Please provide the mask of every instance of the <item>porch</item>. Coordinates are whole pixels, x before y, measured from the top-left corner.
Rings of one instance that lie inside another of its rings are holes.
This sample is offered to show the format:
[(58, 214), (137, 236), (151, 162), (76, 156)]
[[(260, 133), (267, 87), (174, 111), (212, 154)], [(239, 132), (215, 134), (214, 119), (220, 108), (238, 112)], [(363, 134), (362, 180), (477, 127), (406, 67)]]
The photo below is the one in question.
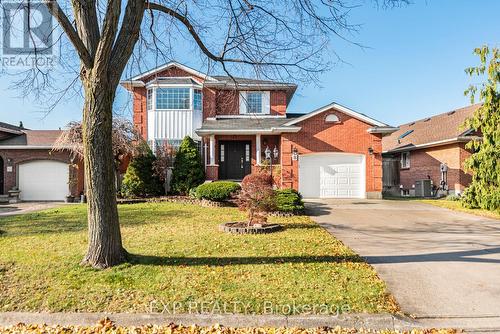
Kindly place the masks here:
[(267, 147), (272, 152), (279, 152), (276, 157), (271, 152), (272, 162), (273, 168), (275, 171), (281, 162), (281, 135), (265, 135), (257, 133), (253, 135), (212, 135), (203, 137), (206, 172), (206, 176), (207, 180), (230, 180), (241, 181), (246, 175), (258, 172), (265, 168), (270, 168), (271, 160), (267, 159), (265, 154)]

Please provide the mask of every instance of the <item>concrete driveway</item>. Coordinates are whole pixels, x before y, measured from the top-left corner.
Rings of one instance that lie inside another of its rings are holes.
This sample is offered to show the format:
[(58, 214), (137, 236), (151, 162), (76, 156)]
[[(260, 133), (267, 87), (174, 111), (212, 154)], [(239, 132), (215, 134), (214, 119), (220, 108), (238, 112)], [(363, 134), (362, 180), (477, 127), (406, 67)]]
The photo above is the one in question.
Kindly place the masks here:
[(308, 212), (316, 221), (372, 264), (397, 300), (405, 313), (422, 317), (448, 318), (448, 317), (485, 319), (487, 323), (500, 323), (500, 221), (471, 215), (412, 201), (354, 200), (325, 200), (307, 203)]
[(0, 205), (0, 217), (11, 216), (23, 214), (31, 212), (39, 211), (54, 208), (64, 205), (66, 203), (58, 202), (22, 202), (14, 204), (4, 204)]

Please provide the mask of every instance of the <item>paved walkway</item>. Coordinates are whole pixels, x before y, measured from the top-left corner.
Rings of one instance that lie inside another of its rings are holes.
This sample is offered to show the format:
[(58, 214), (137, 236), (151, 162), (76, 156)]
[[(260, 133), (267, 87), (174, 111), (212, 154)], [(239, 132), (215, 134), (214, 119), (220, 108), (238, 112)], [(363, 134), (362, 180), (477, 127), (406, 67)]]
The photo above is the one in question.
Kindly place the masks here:
[(484, 319), (484, 325), (496, 323), (500, 333), (500, 221), (453, 211), (413, 201), (349, 200), (327, 200), (321, 201), (309, 202), (307, 206), (311, 216), (336, 237), (341, 240), (373, 265), (399, 303), (405, 313), (427, 318), (455, 318)]

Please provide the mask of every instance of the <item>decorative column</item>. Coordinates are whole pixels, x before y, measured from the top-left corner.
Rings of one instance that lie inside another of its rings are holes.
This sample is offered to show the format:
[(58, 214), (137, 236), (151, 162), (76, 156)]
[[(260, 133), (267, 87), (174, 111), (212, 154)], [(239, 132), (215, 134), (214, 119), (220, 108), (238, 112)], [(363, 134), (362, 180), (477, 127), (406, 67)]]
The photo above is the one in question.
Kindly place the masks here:
[(211, 135), (210, 138), (210, 165), (215, 165), (215, 135)]
[(261, 165), (261, 134), (256, 134), (256, 165), (259, 166)]

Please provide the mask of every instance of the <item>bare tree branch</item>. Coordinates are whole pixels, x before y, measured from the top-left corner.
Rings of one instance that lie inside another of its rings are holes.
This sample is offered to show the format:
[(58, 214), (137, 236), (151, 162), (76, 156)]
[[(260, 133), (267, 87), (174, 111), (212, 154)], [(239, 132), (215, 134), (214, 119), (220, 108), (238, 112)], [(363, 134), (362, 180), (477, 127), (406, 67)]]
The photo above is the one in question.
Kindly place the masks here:
[(45, 3), (49, 11), (61, 26), (64, 31), (74, 46), (81, 60), (85, 67), (90, 68), (92, 67), (93, 63), (91, 56), (88, 50), (79, 36), (71, 24), (67, 16), (62, 10), (56, 0), (45, 0), (44, 4)]

